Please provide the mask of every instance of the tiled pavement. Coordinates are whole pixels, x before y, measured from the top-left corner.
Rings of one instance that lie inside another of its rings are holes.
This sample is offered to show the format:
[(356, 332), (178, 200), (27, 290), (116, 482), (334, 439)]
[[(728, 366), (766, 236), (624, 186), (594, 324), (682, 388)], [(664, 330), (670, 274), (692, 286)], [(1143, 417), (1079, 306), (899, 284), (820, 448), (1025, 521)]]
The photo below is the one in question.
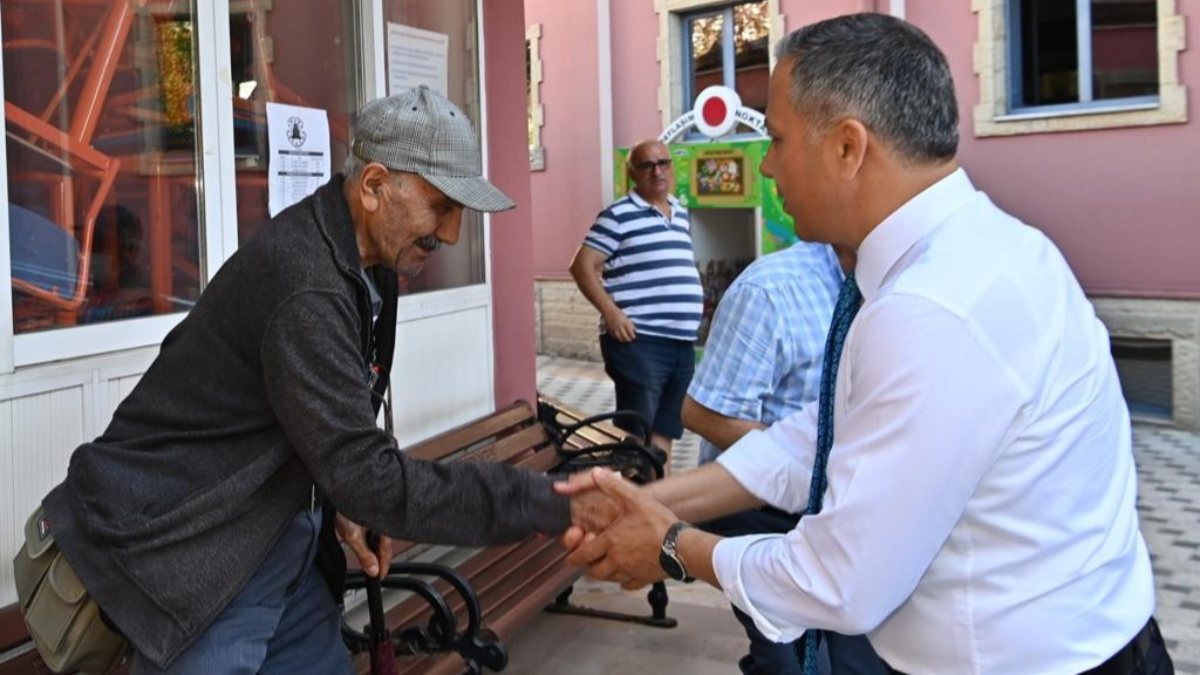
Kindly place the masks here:
[[(1142, 528), (1153, 557), (1158, 599), (1157, 615), (1179, 674), (1200, 675), (1200, 433), (1181, 431), (1153, 424), (1139, 423), (1134, 425), (1134, 449), (1139, 472), (1139, 506)], [(682, 614), (680, 630), (687, 631), (685, 641), (679, 631), (605, 626), (607, 622), (545, 617), (513, 644), (513, 655), (520, 654), (521, 642), (551, 635), (562, 644), (587, 650), (587, 659), (575, 660), (571, 668), (559, 663), (547, 671), (545, 660), (536, 667), (514, 655), (513, 672), (599, 673), (654, 672), (650, 667), (654, 655), (691, 659), (683, 671), (668, 665), (656, 672), (669, 673), (736, 672), (735, 662), (741, 651), (740, 633), (726, 610), (720, 593), (711, 589), (672, 587), (672, 607)], [(600, 364), (541, 356), (537, 359), (539, 392), (593, 413), (614, 409), (613, 389)], [(603, 585), (578, 585), (577, 593), (609, 604), (639, 607), (640, 597), (630, 597)], [(684, 469), (696, 466), (697, 438), (688, 433), (672, 453), (672, 468)], [(640, 655), (636, 669), (627, 659), (630, 652)]]
[(1157, 616), (1173, 657), (1177, 673), (1200, 674), (1200, 433), (1182, 431), (1151, 424), (1136, 424), (1134, 428), (1134, 449), (1139, 471), (1139, 509), (1142, 529), (1152, 554), (1158, 602)]

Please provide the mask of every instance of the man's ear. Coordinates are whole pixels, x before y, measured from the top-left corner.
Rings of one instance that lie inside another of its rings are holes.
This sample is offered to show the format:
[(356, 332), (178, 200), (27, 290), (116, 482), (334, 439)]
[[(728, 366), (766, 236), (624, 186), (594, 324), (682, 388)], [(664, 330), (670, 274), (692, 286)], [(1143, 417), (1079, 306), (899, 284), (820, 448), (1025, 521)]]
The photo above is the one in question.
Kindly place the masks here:
[(360, 181), (360, 197), (364, 210), (371, 212), (377, 211), (381, 203), (383, 189), (388, 179), (389, 172), (383, 165), (373, 162), (364, 167)]
[(836, 150), (837, 174), (841, 179), (847, 181), (852, 180), (857, 176), (863, 165), (870, 138), (869, 132), (860, 120), (848, 118), (837, 123), (831, 135)]

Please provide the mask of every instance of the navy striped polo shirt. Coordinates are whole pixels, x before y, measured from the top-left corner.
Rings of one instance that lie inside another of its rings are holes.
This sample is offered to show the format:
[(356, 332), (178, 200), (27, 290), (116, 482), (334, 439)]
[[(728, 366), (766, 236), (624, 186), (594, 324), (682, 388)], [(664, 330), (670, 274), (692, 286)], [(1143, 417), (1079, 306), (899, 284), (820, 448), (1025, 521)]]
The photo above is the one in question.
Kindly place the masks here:
[(696, 341), (703, 308), (703, 293), (693, 251), (688, 212), (674, 196), (669, 196), (672, 216), (669, 221), (634, 190), (599, 214), (583, 244), (606, 255), (602, 281), (606, 290), (632, 322), (639, 334), (688, 341)]

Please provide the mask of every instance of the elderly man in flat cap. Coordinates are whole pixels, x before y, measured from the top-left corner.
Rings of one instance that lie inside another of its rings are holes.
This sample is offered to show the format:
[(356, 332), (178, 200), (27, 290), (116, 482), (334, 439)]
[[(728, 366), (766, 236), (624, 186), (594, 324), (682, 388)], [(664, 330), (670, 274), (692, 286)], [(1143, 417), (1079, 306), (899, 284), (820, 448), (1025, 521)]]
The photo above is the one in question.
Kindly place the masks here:
[(188, 317), (164, 341), (160, 354), (100, 438), (75, 450), (67, 477), (42, 503), (65, 557), (110, 620), (131, 642), (133, 673), (353, 673), (340, 636), (340, 611), (314, 561), (335, 527), (371, 575), (385, 573), (391, 551), (386, 538), (376, 553), (366, 547), (363, 526), (389, 537), (456, 545), (480, 545), (516, 541), (537, 532), (555, 536), (567, 528), (572, 506), (543, 476), (487, 462), (441, 465), (409, 459), (376, 423), (377, 402), (386, 384), (395, 332), (396, 277), (366, 271), (376, 266), (403, 275), (415, 275), (434, 249), (457, 242), (464, 207), (489, 212), (512, 208), (512, 201), (482, 177), (479, 143), (469, 120), (452, 103), (423, 87), (369, 103), (362, 108), (345, 173), (278, 215), (220, 269)]

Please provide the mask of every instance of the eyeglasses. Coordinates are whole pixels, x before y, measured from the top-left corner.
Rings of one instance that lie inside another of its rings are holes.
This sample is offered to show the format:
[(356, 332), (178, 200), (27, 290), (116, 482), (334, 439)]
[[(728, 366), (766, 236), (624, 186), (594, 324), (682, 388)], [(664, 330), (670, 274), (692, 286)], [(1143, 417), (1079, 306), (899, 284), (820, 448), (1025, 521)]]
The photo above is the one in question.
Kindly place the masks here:
[(654, 169), (660, 169), (665, 170), (671, 167), (674, 162), (670, 159), (661, 159), (654, 161), (644, 161), (633, 163), (632, 165), (635, 170), (642, 171), (650, 171)]

